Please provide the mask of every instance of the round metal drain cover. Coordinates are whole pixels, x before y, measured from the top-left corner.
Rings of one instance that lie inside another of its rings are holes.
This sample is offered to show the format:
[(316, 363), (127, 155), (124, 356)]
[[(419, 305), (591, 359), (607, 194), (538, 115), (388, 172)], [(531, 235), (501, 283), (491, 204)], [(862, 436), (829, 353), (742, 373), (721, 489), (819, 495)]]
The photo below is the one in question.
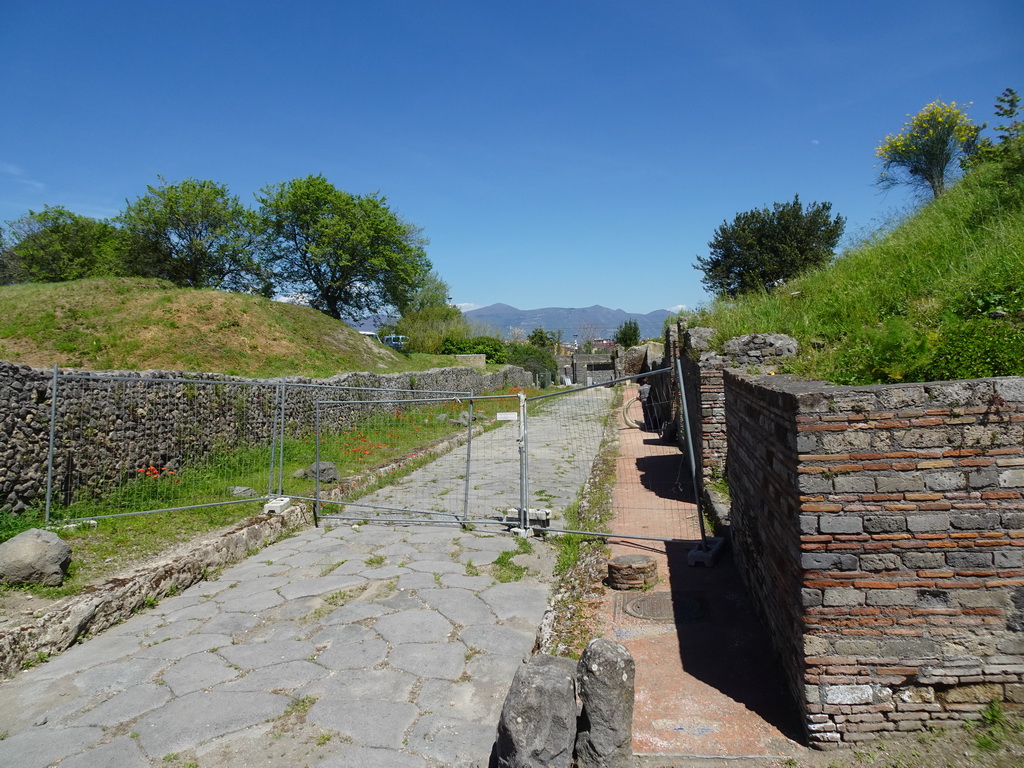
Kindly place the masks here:
[(632, 616), (642, 619), (658, 621), (676, 621), (686, 623), (708, 619), (707, 602), (701, 593), (693, 592), (674, 592), (660, 591), (643, 595), (629, 601), (624, 607), (625, 612)]

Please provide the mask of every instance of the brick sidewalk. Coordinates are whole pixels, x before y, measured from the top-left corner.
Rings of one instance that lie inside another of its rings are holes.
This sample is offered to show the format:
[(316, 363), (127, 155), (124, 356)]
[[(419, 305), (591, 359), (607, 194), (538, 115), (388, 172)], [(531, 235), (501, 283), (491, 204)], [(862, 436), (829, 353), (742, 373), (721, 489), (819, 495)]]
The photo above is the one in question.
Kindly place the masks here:
[[(728, 551), (720, 556), (713, 568), (686, 565), (686, 553), (701, 537), (686, 456), (674, 445), (663, 444), (656, 433), (621, 426), (616, 488), (613, 493), (614, 517), (612, 532), (672, 538), (680, 542), (611, 540), (612, 556), (647, 553), (658, 561), (659, 584), (647, 593), (606, 591), (601, 616), (601, 633), (627, 646), (636, 660), (636, 696), (634, 720), (634, 752), (640, 755), (716, 756), (722, 758), (783, 756), (801, 753), (795, 706), (785, 697), (769, 653), (767, 639), (753, 611)], [(626, 610), (651, 617), (640, 619)]]

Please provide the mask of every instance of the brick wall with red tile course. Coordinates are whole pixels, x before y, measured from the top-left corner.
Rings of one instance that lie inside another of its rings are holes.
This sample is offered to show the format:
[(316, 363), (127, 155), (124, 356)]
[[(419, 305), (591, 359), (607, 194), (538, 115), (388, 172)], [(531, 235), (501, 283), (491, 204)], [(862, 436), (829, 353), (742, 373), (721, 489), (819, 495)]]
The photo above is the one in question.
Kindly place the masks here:
[(1024, 379), (1014, 378), (864, 387), (839, 387), (776, 376), (750, 377), (726, 370), (724, 379), (733, 544), (804, 717), (811, 742), (819, 746), (875, 739), (891, 731), (910, 731), (946, 721), (972, 718), (992, 699), (1024, 705)]

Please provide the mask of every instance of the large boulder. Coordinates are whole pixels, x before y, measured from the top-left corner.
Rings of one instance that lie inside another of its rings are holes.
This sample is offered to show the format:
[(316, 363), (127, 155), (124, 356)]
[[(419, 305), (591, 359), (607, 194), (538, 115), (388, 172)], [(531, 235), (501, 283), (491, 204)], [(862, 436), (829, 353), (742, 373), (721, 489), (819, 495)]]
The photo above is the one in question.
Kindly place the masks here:
[(538, 653), (517, 670), (504, 703), (498, 725), (495, 755), (497, 768), (568, 768), (572, 763), (577, 717), (575, 664), (569, 659)]
[(71, 561), (71, 547), (53, 532), (37, 529), (31, 529), (13, 537), (0, 545), (0, 581), (13, 585), (26, 584), (41, 584), (47, 586), (61, 586)]
[(577, 675), (582, 709), (575, 746), (577, 765), (581, 768), (627, 768), (633, 764), (632, 741), (632, 725), (634, 706), (634, 689), (635, 663), (629, 651), (622, 645), (604, 638), (598, 638), (590, 642), (579, 660)]
[(328, 461), (315, 462), (307, 467), (296, 471), (293, 476), (297, 478), (303, 478), (316, 479), (319, 474), (320, 483), (330, 483), (337, 482), (340, 478), (340, 474), (335, 463)]

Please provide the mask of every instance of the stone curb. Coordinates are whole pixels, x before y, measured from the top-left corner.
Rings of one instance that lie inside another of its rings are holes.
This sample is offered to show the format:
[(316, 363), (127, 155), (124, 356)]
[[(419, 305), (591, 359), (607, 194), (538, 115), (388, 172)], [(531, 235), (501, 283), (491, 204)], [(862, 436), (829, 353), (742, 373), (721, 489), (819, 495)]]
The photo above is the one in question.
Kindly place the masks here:
[(274, 540), (287, 530), (311, 524), (306, 505), (293, 505), (280, 514), (262, 514), (249, 518), (223, 533), (204, 536), (198, 541), (186, 544), (156, 561), (122, 573), (101, 584), (88, 587), (82, 593), (59, 600), (43, 613), (0, 631), (0, 676), (11, 677), (40, 654), (47, 657), (60, 653), (89, 634), (97, 633), (119, 623), (146, 606), (147, 602), (179, 592), (206, 578), (209, 573), (241, 560), (250, 552)]

